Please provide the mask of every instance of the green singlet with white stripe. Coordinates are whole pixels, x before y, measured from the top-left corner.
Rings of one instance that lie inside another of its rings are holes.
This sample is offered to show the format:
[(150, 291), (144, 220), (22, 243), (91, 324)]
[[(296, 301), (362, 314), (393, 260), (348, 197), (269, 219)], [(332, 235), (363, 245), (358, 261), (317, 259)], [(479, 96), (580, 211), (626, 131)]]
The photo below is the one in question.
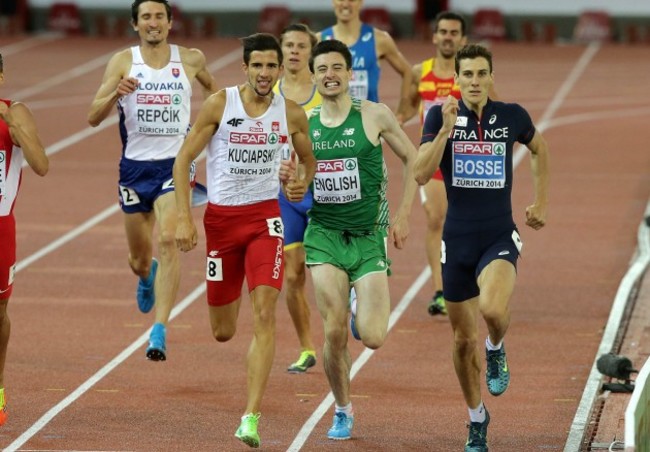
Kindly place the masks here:
[(320, 105), (311, 111), (309, 122), (313, 153), (317, 161), (317, 172), (312, 185), (314, 196), (313, 206), (308, 214), (311, 220), (329, 229), (356, 233), (365, 233), (381, 229), (387, 229), (389, 224), (389, 214), (386, 196), (387, 184), (387, 171), (383, 156), (381, 142), (375, 146), (368, 139), (363, 128), (361, 110), (361, 99), (352, 98), (353, 103), (347, 118), (340, 126), (331, 128), (323, 125), (320, 119)]

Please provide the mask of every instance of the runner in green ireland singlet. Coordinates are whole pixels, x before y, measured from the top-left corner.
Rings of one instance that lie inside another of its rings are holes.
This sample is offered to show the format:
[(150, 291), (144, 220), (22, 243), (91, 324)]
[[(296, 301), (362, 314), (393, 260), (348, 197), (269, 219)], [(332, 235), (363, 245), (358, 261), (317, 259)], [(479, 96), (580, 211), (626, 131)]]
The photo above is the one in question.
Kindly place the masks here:
[(320, 120), (320, 106), (314, 109), (309, 121), (313, 152), (318, 162), (316, 175), (313, 182), (314, 204), (309, 213), (311, 220), (329, 229), (359, 233), (369, 232), (370, 224), (375, 229), (387, 229), (389, 222), (389, 213), (386, 199), (387, 175), (381, 144), (374, 145), (367, 138), (363, 127), (359, 99), (353, 99), (352, 107), (347, 118), (340, 126), (332, 128), (324, 126)]

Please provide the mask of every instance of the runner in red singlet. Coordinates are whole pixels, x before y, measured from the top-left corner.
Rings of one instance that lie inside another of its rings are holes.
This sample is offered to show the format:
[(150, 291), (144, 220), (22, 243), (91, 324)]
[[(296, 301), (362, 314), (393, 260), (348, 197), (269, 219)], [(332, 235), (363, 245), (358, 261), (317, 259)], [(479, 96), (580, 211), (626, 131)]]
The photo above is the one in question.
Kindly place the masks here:
[[(6, 401), (4, 387), (4, 369), (11, 325), (7, 310), (7, 306), (12, 292), (16, 263), (16, 227), (13, 211), (21, 180), (23, 159), (39, 176), (43, 176), (48, 172), (49, 162), (38, 134), (32, 113), (23, 103), (0, 99), (0, 426), (7, 421)], [(0, 85), (4, 84), (3, 64), (2, 55), (0, 55)]]

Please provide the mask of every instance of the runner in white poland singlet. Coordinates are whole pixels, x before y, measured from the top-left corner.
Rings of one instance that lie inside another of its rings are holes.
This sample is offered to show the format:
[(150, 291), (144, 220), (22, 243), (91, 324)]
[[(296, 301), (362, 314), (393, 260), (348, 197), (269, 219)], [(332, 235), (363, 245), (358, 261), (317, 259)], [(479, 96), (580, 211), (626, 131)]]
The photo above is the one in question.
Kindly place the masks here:
[(274, 95), (266, 112), (255, 119), (247, 115), (240, 97), (239, 88), (235, 86), (226, 89), (227, 98), (221, 122), (208, 147), (207, 162), (208, 197), (210, 203), (225, 206), (246, 205), (278, 198), (279, 187), (279, 170), (281, 162), (281, 150), (288, 140), (288, 133), (285, 102), (282, 96)]

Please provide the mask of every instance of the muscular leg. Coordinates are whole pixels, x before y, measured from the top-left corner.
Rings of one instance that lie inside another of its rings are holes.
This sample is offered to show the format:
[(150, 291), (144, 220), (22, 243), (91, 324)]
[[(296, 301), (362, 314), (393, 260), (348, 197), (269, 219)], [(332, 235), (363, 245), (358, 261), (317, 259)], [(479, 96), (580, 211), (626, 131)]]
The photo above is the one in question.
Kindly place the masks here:
[(303, 246), (295, 246), (284, 251), (285, 261), (285, 290), (287, 307), (293, 322), (300, 344), (302, 351), (310, 350), (316, 350), (312, 340), (310, 326), (310, 310), (305, 291), (305, 282), (306, 278), (305, 263), (305, 255)]
[(0, 388), (4, 388), (4, 372), (7, 350), (10, 334), (11, 325), (7, 310), (9, 299), (0, 299)]
[(157, 198), (154, 204), (154, 210), (158, 226), (158, 241), (159, 265), (156, 276), (154, 289), (155, 297), (155, 322), (166, 325), (177, 296), (180, 279), (180, 268), (178, 252), (175, 242), (176, 225), (177, 215), (175, 197), (174, 192), (169, 192)]
[(496, 259), (486, 266), (481, 272), (478, 279), (478, 284), (480, 288), (479, 305), (479, 309), (487, 325), (491, 342), (495, 345), (499, 343), (504, 338), (510, 322), (510, 317), (509, 302), (514, 288), (516, 276), (516, 271), (514, 265), (508, 261), (501, 259)]
[(481, 402), (480, 379), (480, 364), (477, 338), (478, 334), (477, 320), (478, 314), (478, 296), (463, 302), (447, 302), (448, 313), (454, 336), (453, 361), (458, 380), (468, 407), (473, 408), (477, 407)]
[(347, 344), (348, 340), (348, 329), (347, 325), (348, 313), (349, 280), (346, 272), (328, 264), (322, 264), (311, 268), (318, 308), (323, 320), (325, 340), (323, 352), (324, 369), (337, 405), (342, 407), (350, 404), (350, 379), (351, 359)]
[(424, 194), (423, 206), (427, 217), (426, 246), (427, 257), (432, 273), (432, 283), (434, 292), (442, 290), (442, 284), (441, 263), (440, 259), (441, 253), (441, 248), (442, 232), (447, 209), (447, 202), (445, 189), (443, 181), (432, 179), (427, 184), (422, 187)]
[(248, 376), (247, 380), (248, 386), (248, 399), (245, 413), (256, 413), (260, 411), (261, 403), (271, 370), (275, 353), (275, 312), (279, 291), (269, 286), (258, 286), (251, 292), (254, 320), (254, 335), (247, 356)]
[(124, 215), (124, 223), (129, 251), (128, 260), (133, 273), (143, 279), (147, 278), (150, 270), (153, 250), (152, 249), (152, 238), (155, 219), (153, 213), (133, 213)]
[(231, 303), (221, 306), (209, 306), (210, 323), (213, 336), (218, 342), (226, 342), (233, 338), (236, 331), (237, 320), (241, 303), (241, 298), (239, 298)]
[(357, 295), (357, 304), (356, 325), (364, 345), (371, 349), (376, 349), (382, 346), (386, 338), (388, 327), (388, 321), (390, 313), (390, 303), (388, 281), (387, 273), (373, 273), (367, 275), (354, 283), (355, 290)]

